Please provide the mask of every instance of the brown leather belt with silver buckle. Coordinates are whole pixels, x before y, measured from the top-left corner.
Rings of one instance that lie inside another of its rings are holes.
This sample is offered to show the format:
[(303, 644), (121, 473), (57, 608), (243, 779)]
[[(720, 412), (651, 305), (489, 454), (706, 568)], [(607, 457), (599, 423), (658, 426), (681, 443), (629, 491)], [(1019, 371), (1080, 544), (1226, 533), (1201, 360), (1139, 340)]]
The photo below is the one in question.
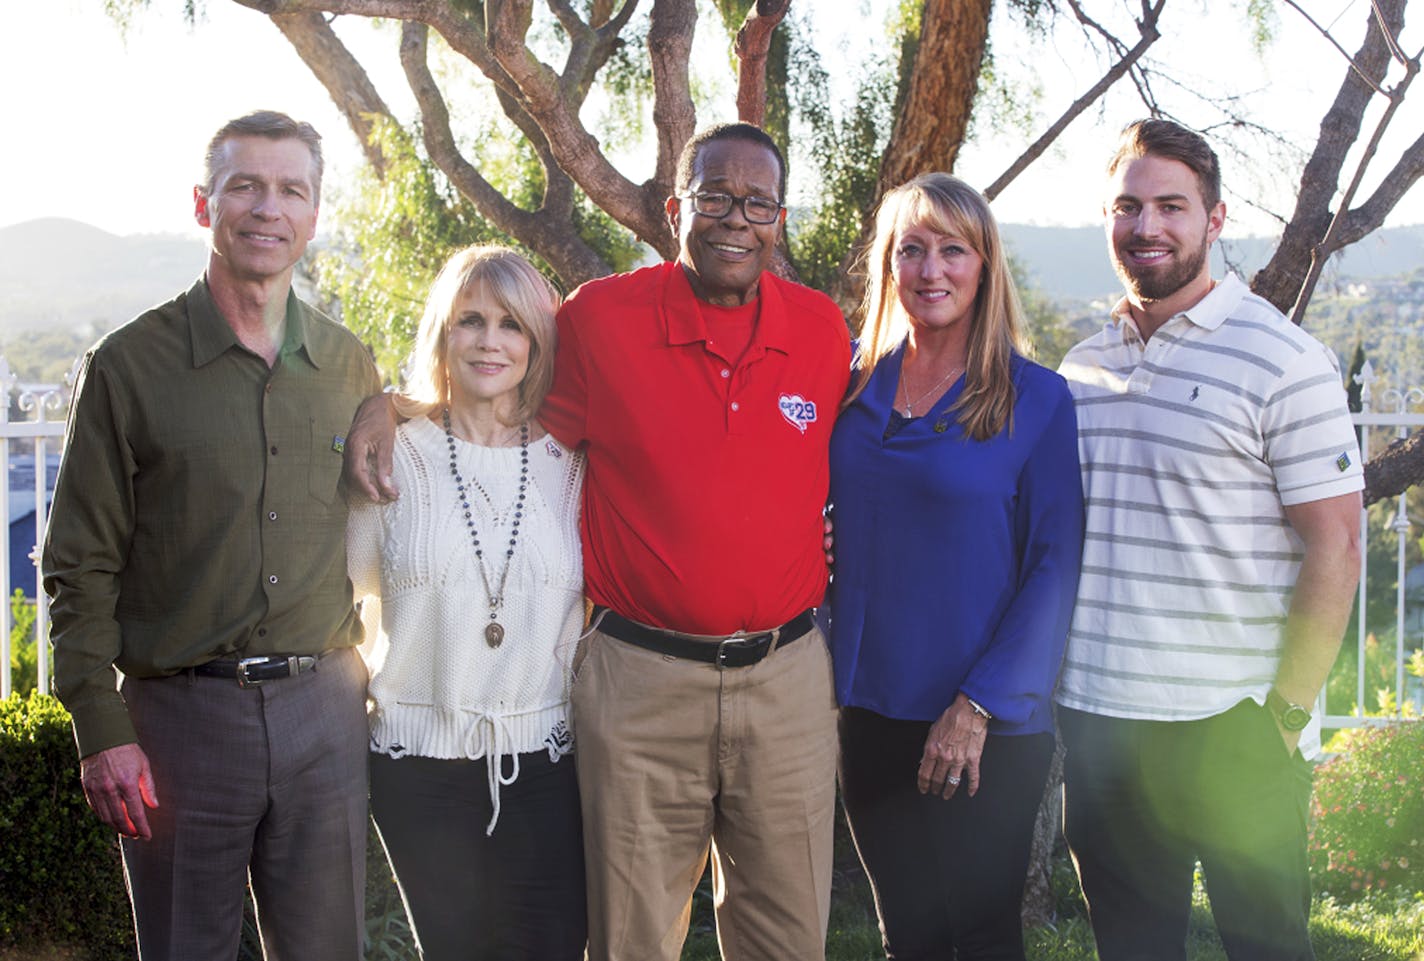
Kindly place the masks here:
[(264, 683), (293, 676), (313, 669), (323, 655), (287, 655), (277, 654), (236, 659), (216, 659), (190, 668), (194, 675), (236, 680), (238, 686), (244, 688), (259, 686)]
[(699, 637), (651, 628), (631, 621), (606, 608), (596, 608), (594, 619), (598, 630), (622, 641), (667, 656), (715, 664), (720, 668), (737, 668), (757, 664), (774, 650), (792, 643), (809, 633), (814, 624), (814, 612), (808, 609), (777, 629), (749, 634), (736, 634), (720, 638)]

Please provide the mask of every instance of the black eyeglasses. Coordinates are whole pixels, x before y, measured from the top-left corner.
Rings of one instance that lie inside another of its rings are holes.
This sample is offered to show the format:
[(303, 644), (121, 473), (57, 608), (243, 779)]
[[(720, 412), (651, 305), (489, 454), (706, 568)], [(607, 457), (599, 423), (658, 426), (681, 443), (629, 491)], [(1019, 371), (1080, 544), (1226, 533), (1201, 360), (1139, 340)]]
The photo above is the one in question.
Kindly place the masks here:
[(782, 204), (768, 198), (756, 196), (741, 197), (721, 192), (698, 192), (683, 196), (682, 200), (690, 200), (696, 214), (716, 219), (724, 218), (730, 213), (734, 204), (739, 204), (746, 220), (751, 223), (764, 225), (776, 222), (782, 209)]

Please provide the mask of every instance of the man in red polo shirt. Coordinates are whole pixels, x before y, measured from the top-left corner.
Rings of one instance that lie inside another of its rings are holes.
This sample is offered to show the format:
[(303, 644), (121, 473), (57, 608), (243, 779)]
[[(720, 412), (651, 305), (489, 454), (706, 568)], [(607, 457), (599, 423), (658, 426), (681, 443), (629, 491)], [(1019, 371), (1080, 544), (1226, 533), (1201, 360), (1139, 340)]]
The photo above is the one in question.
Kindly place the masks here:
[[(682, 152), (666, 216), (681, 245), (677, 261), (587, 283), (561, 309), (555, 382), (539, 418), (561, 442), (586, 451), (587, 467), (581, 526), (587, 594), (597, 606), (579, 658), (572, 697), (588, 871), (590, 961), (675, 961), (682, 951), (694, 890), (712, 849), (719, 939), (724, 959), (822, 960), (830, 896), (837, 716), (828, 651), (809, 611), (822, 600), (827, 574), (821, 543), (831, 425), (849, 378), (850, 342), (841, 313), (826, 296), (766, 272), (784, 222), (785, 163), (774, 142), (756, 126), (731, 123), (698, 133)], [(353, 484), (376, 497), (364, 464), (367, 450), (376, 452), (379, 478), (388, 477), (389, 449), (356, 426), (347, 447)]]
[(766, 273), (784, 218), (784, 161), (773, 141), (757, 127), (735, 123), (695, 135), (683, 151), (666, 216), (680, 243), (679, 260), (582, 285), (560, 311), (555, 383), (539, 417), (564, 444), (583, 447), (588, 459), (582, 523), (586, 589), (597, 608), (573, 690), (577, 761), (584, 811), (591, 961), (677, 959), (685, 937), (692, 895), (712, 845), (718, 934), (725, 959), (822, 959), (829, 901), (836, 751), (834, 698), (827, 649), (809, 614), (826, 588), (821, 519), (828, 486), (827, 448), (834, 415), (849, 379), (849, 339), (841, 313), (826, 296)]

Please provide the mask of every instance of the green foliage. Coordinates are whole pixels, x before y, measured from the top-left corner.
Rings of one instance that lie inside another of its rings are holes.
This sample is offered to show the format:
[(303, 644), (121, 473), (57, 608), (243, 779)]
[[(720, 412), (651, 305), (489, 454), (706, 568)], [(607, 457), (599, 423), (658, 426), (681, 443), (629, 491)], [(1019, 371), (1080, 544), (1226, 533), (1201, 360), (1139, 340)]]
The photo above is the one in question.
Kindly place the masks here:
[(601, 142), (607, 152), (635, 149), (647, 139), (648, 127), (644, 105), (652, 102), (654, 91), (651, 63), (646, 55), (648, 22), (641, 18), (633, 18), (623, 33), (624, 41), (618, 45), (600, 73), (600, 80), (608, 95), (599, 129)]
[(1069, 323), (1066, 317), (1043, 292), (1033, 285), (1025, 271), (1017, 261), (1010, 257), (1010, 266), (1028, 327), (1027, 332), (1033, 347), (1033, 359), (1044, 366), (1056, 370), (1063, 357), (1082, 337)]
[(38, 669), (38, 650), (34, 635), (34, 626), (37, 614), (36, 605), (27, 599), (21, 589), (15, 589), (10, 601), (12, 625), (10, 636), (10, 647), (11, 691), (24, 696), (37, 687)]
[(29, 329), (13, 333), (0, 344), (0, 352), (9, 364), (12, 372), (23, 381), (50, 384), (62, 384), (76, 359), (83, 355), (106, 331), (99, 324), (86, 324), (73, 328)]
[(377, 363), (388, 377), (393, 375), (410, 351), (428, 289), (436, 273), (454, 250), (475, 242), (509, 242), (464, 201), (430, 162), (417, 154), (412, 134), (385, 123), (374, 134), (390, 163), (383, 181), (364, 168), (358, 184), (336, 202), (337, 233), (326, 250), (318, 255), (313, 267), (328, 308), (373, 349)]
[[(520, 246), (483, 217), (417, 148), (413, 133), (383, 122), (374, 134), (389, 162), (383, 180), (366, 168), (357, 184), (335, 200), (336, 235), (312, 265), (325, 309), (340, 319), (372, 348), (379, 368), (392, 380), (409, 354), (431, 282), (452, 252), (476, 242)], [(493, 127), (480, 138), (480, 172), (515, 203), (533, 208), (543, 190), (542, 175), (530, 144), (501, 137)], [(571, 225), (615, 270), (629, 270), (642, 250), (627, 232), (579, 193)], [(524, 251), (539, 268), (557, 282), (552, 270), (537, 257)]]
[(1363, 385), (1356, 381), (1356, 377), (1362, 373), (1366, 359), (1363, 342), (1357, 339), (1345, 380), (1348, 408), (1353, 414), (1363, 411), (1362, 393)]
[(1313, 799), (1310, 856), (1316, 887), (1346, 901), (1359, 897), (1363, 892), (1391, 890), (1424, 891), (1424, 764), (1424, 723), (1415, 721), (1375, 727), (1348, 729), (1331, 741), (1331, 748), (1342, 752), (1316, 770)]
[[(1355, 713), (1358, 709), (1363, 716), (1390, 717), (1396, 716), (1396, 647), (1393, 628), (1381, 636), (1371, 632), (1366, 635), (1364, 648), (1365, 658), (1363, 673), (1365, 700), (1360, 704), (1357, 673), (1358, 653), (1357, 645), (1350, 641), (1343, 645), (1340, 654), (1327, 682), (1327, 708), (1330, 713)], [(1407, 654), (1406, 673), (1417, 674), (1415, 667), (1424, 655), (1424, 651), (1416, 649)], [(1404, 715), (1412, 715), (1412, 705), (1405, 703)]]
[(1246, 22), (1250, 33), (1253, 49), (1257, 55), (1264, 55), (1274, 38), (1279, 24), (1276, 5), (1272, 0), (1246, 0)]
[(791, 81), (789, 85), (796, 114), (809, 133), (796, 139), (807, 152), (815, 172), (813, 180), (817, 185), (810, 213), (796, 218), (787, 233), (791, 256), (804, 284), (827, 291), (835, 285), (842, 261), (859, 236), (863, 213), (873, 200), (880, 160), (893, 120), (894, 85), (893, 68), (883, 61), (871, 65), (859, 82), (857, 96), (846, 117), (838, 120), (831, 109), (828, 76), (816, 50), (800, 36), (791, 53)]
[(117, 959), (134, 957), (130, 918), (115, 835), (90, 813), (79, 783), (79, 768), (67, 714), (55, 698), (32, 693), (26, 698), (14, 694), (0, 702), (0, 834), (0, 891), (0, 946), (40, 943), (82, 945), (93, 959)]

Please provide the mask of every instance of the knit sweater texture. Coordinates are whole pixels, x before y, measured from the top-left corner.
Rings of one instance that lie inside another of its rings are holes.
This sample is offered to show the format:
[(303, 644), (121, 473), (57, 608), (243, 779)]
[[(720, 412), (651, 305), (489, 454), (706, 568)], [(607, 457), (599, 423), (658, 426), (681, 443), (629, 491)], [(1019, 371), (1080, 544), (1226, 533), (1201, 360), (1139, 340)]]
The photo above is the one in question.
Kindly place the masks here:
[[(393, 475), (402, 495), (394, 503), (353, 507), (348, 528), (348, 565), (367, 634), (362, 649), (370, 672), (369, 703), (372, 751), (395, 757), (414, 755), (443, 759), (487, 759), (494, 816), (487, 829), (492, 834), (499, 815), (499, 789), (519, 777), (518, 754), (544, 749), (554, 761), (573, 750), (568, 708), (574, 653), (583, 624), (583, 582), (578, 527), (583, 458), (548, 436), (530, 442), (527, 492), (512, 558), (506, 557), (520, 485), (520, 446), (489, 448), (455, 439), (456, 458), (483, 556), (478, 560), (451, 470), (449, 444), (443, 429), (422, 416), (403, 425), (396, 432)], [(499, 648), (486, 643), (490, 590), (497, 593), (506, 562), (509, 568), (498, 618), (506, 633)]]

